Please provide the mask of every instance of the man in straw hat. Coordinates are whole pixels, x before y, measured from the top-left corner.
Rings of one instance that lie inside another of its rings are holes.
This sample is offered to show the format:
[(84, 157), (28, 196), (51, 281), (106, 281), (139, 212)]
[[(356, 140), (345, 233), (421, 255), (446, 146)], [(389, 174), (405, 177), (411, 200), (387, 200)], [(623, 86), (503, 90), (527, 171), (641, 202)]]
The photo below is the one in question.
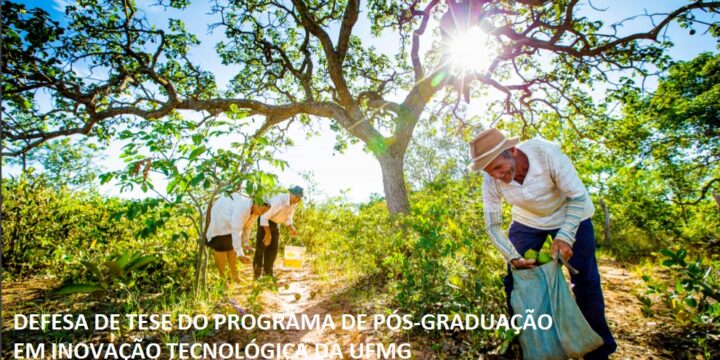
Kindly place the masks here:
[[(537, 138), (520, 143), (517, 137), (507, 138), (494, 127), (482, 132), (470, 142), (472, 162), (470, 168), (474, 171), (484, 170), (483, 193), (483, 204), (486, 229), (491, 239), (508, 263), (508, 274), (504, 279), (509, 308), (509, 300), (513, 285), (513, 279), (510, 273), (510, 266), (518, 269), (535, 267), (535, 260), (526, 260), (520, 255), (531, 249), (539, 251), (549, 234), (552, 238), (552, 253), (567, 259), (570, 265), (579, 270), (579, 274), (571, 276), (576, 302), (590, 325), (603, 338), (605, 345), (586, 355), (584, 359), (606, 359), (617, 347), (608, 327), (604, 314), (605, 306), (595, 254), (594, 234), (591, 219), (594, 212), (594, 207), (586, 189), (569, 159), (556, 144)], [(501, 204), (503, 199), (512, 205), (512, 222), (507, 236), (503, 233)]]

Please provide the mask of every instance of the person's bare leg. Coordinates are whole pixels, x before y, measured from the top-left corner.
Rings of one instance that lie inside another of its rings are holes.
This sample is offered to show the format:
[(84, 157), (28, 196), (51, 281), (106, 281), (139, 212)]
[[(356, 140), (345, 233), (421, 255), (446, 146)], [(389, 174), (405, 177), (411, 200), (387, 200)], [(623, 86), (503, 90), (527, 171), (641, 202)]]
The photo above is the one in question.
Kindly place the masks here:
[(225, 253), (228, 265), (229, 265), (230, 274), (232, 279), (235, 283), (239, 283), (239, 279), (237, 269), (237, 265), (236, 267), (237, 261), (236, 262), (237, 257), (236, 252), (233, 250), (225, 252)]
[(225, 266), (226, 258), (223, 253), (224, 252), (214, 251), (213, 249), (213, 254), (215, 259), (215, 263), (219, 272), (221, 280), (222, 279), (224, 278), (224, 270)]

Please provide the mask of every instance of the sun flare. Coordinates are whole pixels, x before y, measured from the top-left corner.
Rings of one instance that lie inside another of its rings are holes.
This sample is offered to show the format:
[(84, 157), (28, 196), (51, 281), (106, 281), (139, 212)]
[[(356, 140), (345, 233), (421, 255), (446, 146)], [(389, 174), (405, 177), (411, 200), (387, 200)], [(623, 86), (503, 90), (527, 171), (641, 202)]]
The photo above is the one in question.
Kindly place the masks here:
[(487, 70), (495, 54), (495, 51), (491, 37), (477, 26), (474, 26), (465, 31), (452, 36), (447, 46), (446, 51), (450, 65), (454, 68), (462, 72), (478, 72), (483, 73)]

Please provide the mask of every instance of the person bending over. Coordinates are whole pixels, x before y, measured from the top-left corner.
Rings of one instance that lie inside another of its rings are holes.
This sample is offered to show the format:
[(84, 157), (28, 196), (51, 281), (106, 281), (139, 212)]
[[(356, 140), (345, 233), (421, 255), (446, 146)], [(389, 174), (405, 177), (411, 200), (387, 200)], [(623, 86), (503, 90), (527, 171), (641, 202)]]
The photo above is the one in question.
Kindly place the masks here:
[(253, 224), (256, 219), (271, 207), (267, 204), (258, 205), (253, 203), (252, 199), (239, 194), (218, 198), (212, 206), (210, 220), (206, 236), (207, 245), (212, 248), (216, 265), (222, 279), (223, 278), (225, 265), (228, 264), (230, 271), (230, 278), (235, 282), (239, 281), (236, 264), (237, 257), (244, 263), (250, 263), (250, 258), (244, 254), (243, 239), (247, 241)]
[(294, 211), (298, 203), (302, 200), (303, 194), (303, 189), (299, 186), (294, 186), (289, 188), (287, 193), (276, 195), (269, 199), (270, 209), (259, 217), (256, 244), (256, 250), (253, 262), (254, 279), (258, 279), (261, 275), (274, 276), (273, 272), (273, 268), (278, 249), (279, 237), (278, 224), (285, 224), (291, 236), (296, 237), (298, 233), (293, 225), (293, 219)]

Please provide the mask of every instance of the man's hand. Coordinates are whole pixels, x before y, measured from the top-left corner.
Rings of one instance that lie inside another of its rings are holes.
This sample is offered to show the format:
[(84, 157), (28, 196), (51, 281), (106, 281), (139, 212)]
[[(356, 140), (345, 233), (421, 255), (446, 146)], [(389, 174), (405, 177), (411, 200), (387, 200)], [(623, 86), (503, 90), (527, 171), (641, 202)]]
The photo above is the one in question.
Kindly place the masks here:
[(519, 258), (511, 261), (511, 265), (516, 269), (524, 269), (531, 268), (535, 267), (536, 263), (536, 259), (529, 259)]
[(559, 252), (562, 257), (566, 260), (568, 260), (572, 257), (573, 253), (572, 248), (568, 243), (562, 240), (554, 239), (551, 248), (551, 252), (553, 256)]
[(294, 226), (290, 225), (289, 227), (288, 225), (288, 230), (291, 236), (293, 237), (297, 237), (298, 235), (298, 234)]
[(264, 235), (263, 242), (264, 246), (269, 246), (271, 242), (271, 235), (269, 226), (265, 227), (264, 225), (263, 229), (264, 231)]

